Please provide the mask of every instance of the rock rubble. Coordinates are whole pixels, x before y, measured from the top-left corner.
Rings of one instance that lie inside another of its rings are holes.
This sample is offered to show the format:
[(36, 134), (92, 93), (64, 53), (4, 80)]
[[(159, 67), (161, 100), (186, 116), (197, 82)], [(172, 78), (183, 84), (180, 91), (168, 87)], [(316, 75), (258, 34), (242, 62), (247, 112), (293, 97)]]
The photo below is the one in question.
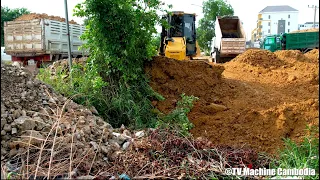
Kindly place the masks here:
[[(27, 73), (24, 68), (20, 68), (16, 66), (1, 64), (1, 161), (9, 161), (32, 149), (31, 153), (36, 153), (39, 148), (44, 147), (53, 148), (56, 152), (53, 158), (68, 157), (71, 151), (75, 152), (74, 158), (80, 157), (89, 151), (97, 152), (97, 158), (106, 161), (112, 161), (121, 150), (128, 149), (133, 141), (134, 135), (123, 127), (119, 130), (113, 129), (111, 125), (107, 123), (101, 118), (95, 115), (97, 113), (95, 108), (88, 108), (78, 104), (67, 98), (55, 92), (51, 87), (36, 79), (32, 75)], [(142, 137), (145, 133), (139, 132), (136, 136)], [(58, 152), (64, 150), (64, 155)]]

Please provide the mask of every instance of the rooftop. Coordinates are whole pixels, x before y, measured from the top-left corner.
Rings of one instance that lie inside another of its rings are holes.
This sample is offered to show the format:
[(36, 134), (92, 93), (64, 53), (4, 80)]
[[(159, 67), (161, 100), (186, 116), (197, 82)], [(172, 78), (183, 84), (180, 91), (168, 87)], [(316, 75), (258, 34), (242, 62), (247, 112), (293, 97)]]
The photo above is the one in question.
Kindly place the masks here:
[(287, 5), (282, 5), (280, 6), (268, 6), (264, 8), (264, 9), (260, 11), (260, 13), (271, 12), (275, 12), (290, 11), (299, 11)]
[[(313, 22), (307, 22), (304, 24), (313, 24)], [(315, 24), (319, 24), (319, 22), (315, 22)]]

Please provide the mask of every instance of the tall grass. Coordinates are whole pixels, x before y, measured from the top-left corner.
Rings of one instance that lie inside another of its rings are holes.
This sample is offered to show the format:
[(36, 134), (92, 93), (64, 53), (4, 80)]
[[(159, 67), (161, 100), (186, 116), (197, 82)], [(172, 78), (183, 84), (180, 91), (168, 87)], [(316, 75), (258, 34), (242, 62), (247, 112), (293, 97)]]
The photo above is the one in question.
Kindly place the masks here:
[(271, 164), (271, 168), (294, 169), (292, 168), (301, 169), (307, 168), (314, 169), (316, 173), (316, 176), (306, 176), (302, 178), (307, 179), (319, 179), (319, 135), (318, 137), (319, 132), (319, 128), (317, 127), (315, 128), (309, 129), (307, 130), (311, 133), (308, 135), (306, 135), (301, 143), (297, 143), (290, 139), (284, 139), (285, 146), (283, 149), (279, 150), (279, 158), (276, 160)]

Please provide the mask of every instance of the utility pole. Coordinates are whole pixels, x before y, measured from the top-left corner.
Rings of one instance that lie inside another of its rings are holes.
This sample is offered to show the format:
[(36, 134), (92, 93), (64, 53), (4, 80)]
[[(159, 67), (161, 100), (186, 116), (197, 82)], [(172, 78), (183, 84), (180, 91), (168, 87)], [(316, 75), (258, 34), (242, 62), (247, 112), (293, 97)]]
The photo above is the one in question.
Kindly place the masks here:
[(68, 17), (68, 13), (67, 0), (64, 0), (65, 6), (66, 22), (67, 26), (67, 30), (68, 46), (68, 55), (69, 71), (69, 72), (71, 76), (72, 64), (71, 49), (70, 37), (69, 22)]
[(318, 6), (314, 5), (310, 6), (309, 4), (308, 7), (309, 8), (314, 8), (314, 17), (313, 28), (315, 28), (316, 16), (317, 8), (320, 8)]

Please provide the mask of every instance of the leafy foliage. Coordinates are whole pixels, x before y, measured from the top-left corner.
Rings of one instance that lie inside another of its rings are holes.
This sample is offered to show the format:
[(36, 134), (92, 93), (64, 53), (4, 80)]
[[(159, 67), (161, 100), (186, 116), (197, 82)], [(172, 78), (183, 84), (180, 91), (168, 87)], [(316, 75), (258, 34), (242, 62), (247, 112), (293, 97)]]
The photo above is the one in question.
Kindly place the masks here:
[(181, 100), (177, 102), (177, 107), (172, 112), (167, 115), (163, 115), (157, 123), (157, 126), (165, 128), (172, 127), (175, 129), (180, 131), (183, 135), (187, 135), (189, 134), (189, 130), (193, 127), (193, 125), (189, 120), (187, 116), (193, 106), (193, 102), (199, 99), (199, 98), (192, 96), (187, 96), (184, 94), (181, 95)]
[(156, 51), (154, 52), (155, 56), (157, 54), (160, 47), (160, 44), (161, 38), (159, 34), (158, 34), (152, 38), (152, 44), (154, 48)]
[(4, 46), (4, 22), (9, 21), (11, 21), (15, 19), (24, 14), (28, 14), (31, 12), (25, 8), (21, 8), (11, 9), (7, 7), (2, 7), (1, 5), (1, 46)]
[(208, 0), (203, 2), (203, 11), (204, 17), (199, 21), (199, 25), (197, 29), (197, 34), (199, 46), (207, 53), (210, 52), (211, 48), (211, 44), (212, 40), (215, 35), (215, 24), (216, 18), (217, 16), (232, 15), (234, 14), (234, 11), (231, 5), (229, 4), (224, 0)]
[[(70, 94), (84, 97), (77, 99), (81, 102), (86, 102), (95, 106), (100, 114), (115, 127), (121, 126), (121, 124), (130, 125), (137, 127), (154, 126), (156, 118), (156, 115), (151, 111), (153, 107), (150, 100), (151, 97), (158, 98), (156, 94), (148, 84), (147, 78), (144, 74), (144, 63), (150, 60), (155, 53), (155, 47), (153, 43), (152, 35), (156, 32), (155, 25), (161, 21), (156, 12), (162, 10), (160, 0), (87, 0), (75, 6), (74, 13), (75, 15), (86, 18), (86, 31), (81, 38), (87, 42), (83, 47), (89, 50), (90, 56), (84, 71), (80, 74), (81, 78), (76, 75), (77, 69), (74, 69), (72, 73), (72, 80), (73, 88)], [(95, 90), (97, 93), (89, 94)]]

